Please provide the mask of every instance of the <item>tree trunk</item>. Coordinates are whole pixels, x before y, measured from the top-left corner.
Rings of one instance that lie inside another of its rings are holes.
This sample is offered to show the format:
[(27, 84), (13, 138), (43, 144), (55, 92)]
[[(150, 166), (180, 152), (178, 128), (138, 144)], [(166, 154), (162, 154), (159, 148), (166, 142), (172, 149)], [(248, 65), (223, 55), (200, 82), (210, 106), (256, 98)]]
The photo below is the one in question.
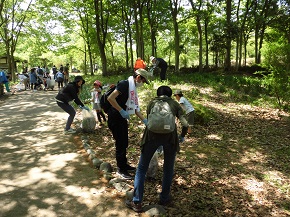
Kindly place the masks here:
[(232, 6), (231, 4), (231, 0), (227, 0), (226, 3), (226, 22), (227, 20), (226, 27), (227, 27), (226, 30), (226, 49), (225, 66), (225, 71), (229, 71), (231, 67), (231, 34), (231, 10)]
[(204, 33), (205, 37), (206, 48), (205, 53), (206, 53), (205, 56), (206, 57), (205, 62), (205, 66), (207, 70), (209, 67), (209, 48), (208, 33), (208, 19), (205, 19)]
[(174, 30), (175, 41), (174, 41), (175, 59), (175, 72), (179, 73), (179, 64), (180, 46), (179, 42), (180, 40), (179, 29), (177, 20), (178, 10), (178, 1), (180, 0), (173, 0), (171, 6), (171, 13), (173, 22)]
[(94, 65), (92, 55), (91, 47), (89, 43), (88, 44), (88, 52), (89, 56), (90, 68), (90, 74), (93, 75), (94, 75)]
[(197, 13), (196, 18), (196, 20), (198, 32), (199, 49), (199, 72), (202, 72), (203, 70), (203, 58), (202, 60), (203, 54), (203, 49), (202, 34), (202, 29), (201, 24), (200, 17)]
[[(103, 9), (103, 5), (102, 0), (96, 0), (94, 1), (95, 11), (95, 15), (96, 29), (97, 43), (100, 51), (100, 55), (102, 66), (102, 75), (105, 76), (107, 75), (107, 60), (105, 50), (105, 45), (107, 33), (107, 29), (108, 17), (105, 17), (103, 13), (106, 13)], [(106, 16), (110, 16), (107, 14), (106, 14)]]

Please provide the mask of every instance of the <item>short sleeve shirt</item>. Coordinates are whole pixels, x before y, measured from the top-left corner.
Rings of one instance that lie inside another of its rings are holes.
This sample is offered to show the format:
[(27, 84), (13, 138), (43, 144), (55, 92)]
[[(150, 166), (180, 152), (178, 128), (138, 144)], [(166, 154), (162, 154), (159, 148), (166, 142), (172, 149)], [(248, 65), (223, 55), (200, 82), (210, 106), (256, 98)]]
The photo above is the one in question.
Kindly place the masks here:
[(179, 101), (179, 102), (185, 110), (186, 114), (190, 113), (190, 112), (194, 111), (194, 109), (192, 105), (190, 103), (185, 97), (181, 97)]
[(126, 103), (128, 99), (129, 84), (128, 80), (123, 80), (119, 82), (118, 83), (116, 87), (116, 90), (118, 90), (119, 94), (117, 98), (116, 99), (116, 100), (118, 103), (122, 108), (122, 109), (126, 110)]

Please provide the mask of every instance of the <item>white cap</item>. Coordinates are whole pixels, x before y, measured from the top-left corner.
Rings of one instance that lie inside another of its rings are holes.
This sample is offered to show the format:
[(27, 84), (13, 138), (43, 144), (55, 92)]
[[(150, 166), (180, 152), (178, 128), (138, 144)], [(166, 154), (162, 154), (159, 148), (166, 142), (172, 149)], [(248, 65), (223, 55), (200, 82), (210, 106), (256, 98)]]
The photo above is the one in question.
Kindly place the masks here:
[(150, 58), (150, 62), (152, 62), (155, 58), (156, 57), (152, 56)]

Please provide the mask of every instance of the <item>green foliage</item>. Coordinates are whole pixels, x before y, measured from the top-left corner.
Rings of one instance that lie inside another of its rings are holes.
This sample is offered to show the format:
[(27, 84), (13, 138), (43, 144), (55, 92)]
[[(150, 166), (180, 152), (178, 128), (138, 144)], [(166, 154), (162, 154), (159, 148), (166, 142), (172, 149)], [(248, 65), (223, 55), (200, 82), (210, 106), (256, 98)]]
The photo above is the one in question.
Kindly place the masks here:
[(265, 60), (264, 64), (272, 71), (267, 75), (264, 76), (263, 82), (264, 86), (268, 89), (271, 94), (276, 98), (277, 106), (281, 109), (289, 110), (290, 108), (290, 50), (290, 44), (285, 44), (283, 38), (275, 43), (269, 44), (265, 53)]

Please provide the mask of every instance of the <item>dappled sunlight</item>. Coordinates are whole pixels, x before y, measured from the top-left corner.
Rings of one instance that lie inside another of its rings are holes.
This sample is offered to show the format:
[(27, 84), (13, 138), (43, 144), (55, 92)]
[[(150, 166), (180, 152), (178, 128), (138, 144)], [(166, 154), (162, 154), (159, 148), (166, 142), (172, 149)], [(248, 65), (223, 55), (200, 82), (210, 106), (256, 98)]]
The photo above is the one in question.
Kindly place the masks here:
[(215, 96), (213, 95), (215, 94), (213, 88), (209, 87), (199, 87), (199, 91), (202, 95), (203, 94), (211, 96)]
[(208, 135), (205, 137), (211, 140), (222, 140), (221, 136), (220, 136), (216, 134), (210, 134), (212, 135)]
[(58, 217), (57, 215), (53, 209), (53, 207), (46, 209), (39, 209), (39, 207), (34, 205), (31, 205), (28, 210), (28, 216), (35, 216), (36, 213), (38, 217), (39, 216), (45, 216), (54, 217)]
[(244, 155), (240, 157), (240, 162), (243, 164), (251, 163), (256, 161), (257, 162), (263, 162), (265, 160), (265, 156), (261, 153), (258, 151), (252, 152), (246, 151), (242, 154)]
[[(76, 153), (63, 153), (65, 154), (53, 155), (46, 155), (40, 158), (39, 161), (40, 162), (46, 163), (46, 169), (48, 169), (50, 171), (56, 171), (63, 170), (69, 162), (73, 161), (74, 160), (78, 157), (78, 154)], [(64, 171), (66, 171), (65, 169)]]

